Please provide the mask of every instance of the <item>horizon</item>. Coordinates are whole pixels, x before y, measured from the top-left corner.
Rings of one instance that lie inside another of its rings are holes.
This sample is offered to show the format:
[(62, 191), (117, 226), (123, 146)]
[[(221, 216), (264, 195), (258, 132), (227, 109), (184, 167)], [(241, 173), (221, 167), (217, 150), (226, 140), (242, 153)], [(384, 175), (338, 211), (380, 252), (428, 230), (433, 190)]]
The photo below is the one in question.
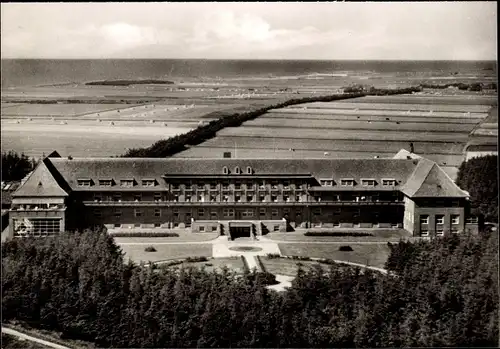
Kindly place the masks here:
[(250, 62), (255, 61), (300, 61), (323, 62), (497, 62), (497, 59), (416, 59), (358, 59), (304, 59), (296, 58), (298, 59), (290, 58), (277, 59), (257, 58), (253, 59), (239, 58), (147, 58), (143, 57), (131, 58), (14, 58), (4, 57), (0, 59), (1, 60), (37, 60), (41, 61), (45, 60), (47, 61), (51, 60), (70, 61), (97, 60), (127, 60), (131, 61), (136, 60), (195, 60), (218, 61), (246, 61)]
[(343, 2), (289, 3), (250, 2), (242, 3), (124, 3), (1, 3), (1, 59), (170, 59), (245, 60), (251, 56), (256, 60), (350, 61), (497, 61), (496, 2), (478, 2), (380, 2), (347, 3)]

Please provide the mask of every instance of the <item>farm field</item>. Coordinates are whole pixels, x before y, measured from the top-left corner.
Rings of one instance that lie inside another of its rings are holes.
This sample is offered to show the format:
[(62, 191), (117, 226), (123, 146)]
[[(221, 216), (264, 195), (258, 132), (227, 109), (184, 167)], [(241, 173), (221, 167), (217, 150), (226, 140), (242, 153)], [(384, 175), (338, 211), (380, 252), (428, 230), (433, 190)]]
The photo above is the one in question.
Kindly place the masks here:
[[(121, 156), (128, 148), (147, 147), (157, 141), (188, 131), (223, 115), (225, 110), (244, 110), (250, 105), (266, 105), (287, 99), (338, 93), (343, 86), (361, 84), (384, 88), (408, 87), (423, 82), (439, 84), (458, 81), (469, 82), (475, 79), (488, 80), (488, 72), (464, 72), (452, 77), (436, 72), (422, 72), (418, 74), (376, 73), (368, 71), (337, 71), (333, 74), (310, 73), (287, 76), (236, 76), (224, 78), (214, 77), (163, 77), (175, 83), (166, 85), (153, 84), (122, 86), (90, 86), (81, 81), (39, 86), (2, 87), (1, 125), (2, 129), (2, 149), (10, 149), (38, 157), (55, 149), (63, 156)], [(490, 105), (496, 102), (496, 96), (446, 89), (442, 90), (427, 90), (418, 94), (377, 97), (373, 96), (330, 103), (311, 103), (274, 110), (237, 128), (228, 128), (220, 131), (217, 137), (176, 155), (183, 157), (220, 157), (225, 150), (235, 152), (238, 157), (390, 157), (413, 142), (417, 152), (452, 168), (460, 165), (462, 152), (468, 135), (487, 114)], [(476, 131), (480, 138), (493, 134), (493, 128), (484, 127)], [(38, 99), (56, 101), (62, 104), (37, 104)]]
[(253, 120), (247, 121), (241, 127), (227, 128), (219, 131), (216, 137), (176, 155), (180, 157), (221, 157), (223, 152), (231, 151), (236, 157), (293, 158), (316, 157), (342, 158), (355, 157), (367, 158), (378, 157), (391, 157), (403, 148), (409, 150), (410, 142), (414, 145), (415, 153), (437, 162), (453, 179), (464, 158), (464, 149), (471, 133), (477, 134), (492, 135), (498, 129), (487, 124), (476, 131), (477, 126), (485, 119), (496, 100), (490, 96), (471, 94), (467, 97), (403, 95), (393, 96), (370, 96), (332, 102), (314, 102), (273, 110)]
[(6, 103), (2, 105), (1, 113), (2, 119), (6, 117), (23, 117), (27, 116), (36, 117), (45, 117), (62, 116), (71, 117), (109, 110), (113, 110), (130, 107), (130, 105), (122, 104), (30, 104)]
[(181, 127), (177, 128), (158, 126), (140, 125), (145, 127), (123, 126), (112, 126), (104, 123), (91, 126), (80, 125), (76, 122), (72, 122), (62, 125), (55, 122), (51, 124), (36, 123), (24, 124), (15, 124), (10, 120), (6, 121), (2, 120), (1, 125), (1, 142), (2, 150), (14, 150), (18, 152), (23, 152), (28, 156), (37, 158), (41, 157), (43, 153), (48, 154), (57, 149), (61, 156), (86, 157), (106, 157), (123, 154), (128, 148), (147, 147), (156, 141), (189, 131), (190, 127)]

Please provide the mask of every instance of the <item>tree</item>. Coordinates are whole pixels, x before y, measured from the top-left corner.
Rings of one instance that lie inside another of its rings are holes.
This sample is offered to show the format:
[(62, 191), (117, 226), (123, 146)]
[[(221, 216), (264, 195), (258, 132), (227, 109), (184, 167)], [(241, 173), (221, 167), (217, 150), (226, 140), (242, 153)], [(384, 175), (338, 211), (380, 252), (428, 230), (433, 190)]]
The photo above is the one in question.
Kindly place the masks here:
[(36, 165), (36, 161), (33, 159), (30, 160), (23, 152), (20, 156), (15, 152), (13, 150), (6, 153), (2, 153), (2, 160), (1, 164), (2, 168), (2, 181), (12, 181), (19, 180), (23, 179), (26, 175), (34, 169)]
[(485, 156), (473, 158), (461, 164), (456, 181), (458, 186), (470, 193), (472, 213), (484, 216), (485, 220), (497, 222), (498, 218), (498, 182), (497, 163), (498, 159), (497, 155), (488, 155)]

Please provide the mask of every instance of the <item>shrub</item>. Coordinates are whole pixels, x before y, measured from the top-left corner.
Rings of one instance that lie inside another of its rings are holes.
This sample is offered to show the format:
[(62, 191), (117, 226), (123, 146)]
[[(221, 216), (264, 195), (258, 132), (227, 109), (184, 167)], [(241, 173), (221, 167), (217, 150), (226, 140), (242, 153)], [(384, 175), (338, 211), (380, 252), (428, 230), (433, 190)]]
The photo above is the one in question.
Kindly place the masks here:
[(358, 237), (373, 236), (373, 234), (372, 233), (360, 232), (338, 232), (318, 231), (309, 231), (304, 234), (304, 236), (325, 236), (340, 237), (344, 236), (349, 237)]
[(280, 254), (276, 253), (268, 253), (267, 256), (268, 259), (276, 259), (281, 257)]
[(157, 251), (154, 246), (147, 246), (144, 251), (147, 252), (155, 252)]
[(292, 256), (290, 257), (294, 260), (310, 261), (311, 261), (311, 258), (310, 257), (296, 256)]
[(339, 248), (339, 251), (353, 251), (352, 247), (348, 245), (344, 246), (340, 246)]
[(183, 263), (183, 260), (173, 260), (171, 261), (159, 264), (153, 264), (155, 265), (160, 269), (164, 269), (168, 268), (172, 266), (179, 265)]
[(338, 263), (331, 259), (323, 259), (319, 261), (320, 263), (330, 265), (338, 265)]
[(179, 233), (161, 232), (156, 233), (154, 232), (140, 232), (134, 231), (136, 232), (122, 232), (110, 233), (111, 236), (116, 237), (179, 237)]
[(199, 262), (204, 262), (208, 261), (208, 258), (204, 256), (199, 256), (201, 257), (187, 257), (185, 261), (190, 263)]
[(274, 274), (267, 272), (255, 272), (257, 273), (252, 273), (247, 276), (249, 280), (262, 285), (274, 285), (280, 283), (276, 280), (276, 276)]

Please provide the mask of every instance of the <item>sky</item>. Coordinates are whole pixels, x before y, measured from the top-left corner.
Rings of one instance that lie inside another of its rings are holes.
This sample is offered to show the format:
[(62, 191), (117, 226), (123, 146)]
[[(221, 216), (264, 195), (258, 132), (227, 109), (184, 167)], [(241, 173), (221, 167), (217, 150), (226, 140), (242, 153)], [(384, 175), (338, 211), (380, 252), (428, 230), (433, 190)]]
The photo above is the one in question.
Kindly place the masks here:
[(216, 59), (308, 59), (331, 60), (497, 60), (496, 2), (315, 2), (304, 2), (174, 3), (1, 3), (1, 58), (65, 58), (69, 59), (102, 58), (193, 58)]

